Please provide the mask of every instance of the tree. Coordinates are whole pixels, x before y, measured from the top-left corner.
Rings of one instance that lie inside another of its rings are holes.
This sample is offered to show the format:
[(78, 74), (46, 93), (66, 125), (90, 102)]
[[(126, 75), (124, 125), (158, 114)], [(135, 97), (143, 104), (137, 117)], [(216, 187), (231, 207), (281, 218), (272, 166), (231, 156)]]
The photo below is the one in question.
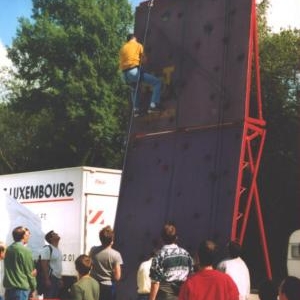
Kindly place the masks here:
[(275, 277), (280, 278), (286, 275), (286, 264), (288, 237), (294, 229), (299, 228), (300, 193), (299, 186), (300, 171), (299, 158), (299, 107), (300, 60), (300, 31), (284, 30), (277, 34), (271, 33), (261, 42), (261, 63), (264, 106), (265, 117), (267, 122), (267, 133), (264, 154), (262, 159), (260, 183), (262, 187), (262, 199), (264, 199), (264, 210), (266, 217), (266, 224), (270, 240), (270, 246)]
[(256, 6), (257, 12), (257, 22), (259, 34), (259, 39), (262, 40), (270, 33), (270, 29), (267, 24), (267, 11), (270, 7), (270, 0), (263, 0)]
[[(128, 89), (122, 82), (118, 69), (118, 52), (122, 42), (132, 25), (132, 16), (131, 7), (127, 0), (102, 1), (98, 0), (33, 0), (33, 11), (32, 20), (22, 19), (12, 46), (7, 52), (17, 69), (16, 77), (17, 81), (6, 108), (12, 111), (16, 116), (21, 115), (23, 120), (34, 125), (34, 130), (28, 138), (28, 142), (19, 147), (22, 154), (29, 152), (27, 157), (19, 154), (19, 163), (6, 152), (5, 156), (15, 171), (19, 170), (40, 169), (81, 165), (89, 165), (116, 168), (121, 166), (123, 145), (126, 132), (128, 114)], [(20, 142), (24, 139), (24, 131), (19, 130)], [(1, 136), (2, 144), (5, 140)]]

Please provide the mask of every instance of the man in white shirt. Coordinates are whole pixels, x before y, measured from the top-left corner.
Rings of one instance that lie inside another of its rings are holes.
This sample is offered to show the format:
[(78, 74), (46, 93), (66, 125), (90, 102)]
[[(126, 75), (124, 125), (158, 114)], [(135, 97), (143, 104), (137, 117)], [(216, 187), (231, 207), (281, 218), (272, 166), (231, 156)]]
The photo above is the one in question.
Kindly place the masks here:
[(151, 288), (150, 270), (152, 262), (152, 256), (151, 258), (147, 260), (142, 262), (139, 267), (137, 273), (137, 286), (138, 300), (148, 300)]
[(44, 298), (50, 299), (51, 298), (58, 298), (61, 289), (63, 284), (62, 281), (62, 254), (58, 246), (60, 240), (60, 236), (52, 230), (45, 235), (45, 240), (50, 244), (44, 247), (41, 253), (41, 264), (42, 268), (45, 291), (44, 292)]
[(245, 300), (249, 299), (250, 295), (250, 277), (248, 268), (246, 264), (240, 256), (241, 254), (241, 245), (237, 242), (231, 240), (228, 244), (229, 258), (220, 262), (217, 267), (217, 269), (229, 275), (233, 280), (237, 286), (239, 291), (239, 300)]

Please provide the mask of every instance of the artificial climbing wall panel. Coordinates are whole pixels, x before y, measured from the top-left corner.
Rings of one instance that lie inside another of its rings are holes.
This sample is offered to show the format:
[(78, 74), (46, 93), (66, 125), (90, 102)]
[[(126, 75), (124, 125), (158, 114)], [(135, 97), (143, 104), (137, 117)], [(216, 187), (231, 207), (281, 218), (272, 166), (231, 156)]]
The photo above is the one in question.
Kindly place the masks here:
[(136, 271), (141, 260), (155, 248), (160, 237), (161, 228), (166, 221), (173, 221), (178, 228), (179, 242), (193, 254), (196, 250), (201, 239), (210, 238), (215, 240), (221, 245), (225, 245), (230, 237), (232, 221), (234, 197), (235, 191), (242, 130), (241, 126), (225, 128), (214, 128), (189, 132), (175, 132), (133, 140), (130, 144), (123, 178), (115, 227), (116, 233), (116, 248), (122, 253), (124, 261), (122, 281), (117, 289), (120, 290), (118, 299), (135, 299), (136, 287)]
[[(115, 227), (116, 233), (115, 247), (122, 253), (124, 261), (123, 278), (118, 287), (118, 299), (136, 299), (136, 273), (139, 263), (157, 245), (163, 224), (168, 221), (174, 222), (178, 229), (179, 243), (193, 254), (202, 239), (213, 238), (223, 247), (230, 237), (243, 129), (246, 106), (246, 87), (250, 47), (251, 0), (154, 0), (153, 5), (149, 7), (149, 2), (142, 3), (136, 10), (135, 32), (139, 40), (144, 42), (148, 60), (145, 70), (162, 78), (163, 82), (162, 102), (166, 109), (162, 113), (147, 115), (133, 119), (123, 174)], [(141, 101), (146, 108), (150, 97), (148, 88), (142, 87)]]
[[(249, 40), (251, 0), (155, 0), (152, 7), (148, 7), (149, 2), (142, 3), (136, 10), (135, 32), (140, 42), (145, 43), (145, 51), (149, 62), (143, 66), (145, 70), (162, 78), (164, 83), (163, 85), (162, 102), (166, 108), (163, 114), (141, 118), (135, 122), (134, 131), (138, 132), (142, 131), (149, 132), (167, 130), (190, 126), (206, 126), (216, 124), (238, 122), (244, 119)], [(147, 106), (150, 96), (149, 90), (144, 88), (141, 98), (143, 103)]]

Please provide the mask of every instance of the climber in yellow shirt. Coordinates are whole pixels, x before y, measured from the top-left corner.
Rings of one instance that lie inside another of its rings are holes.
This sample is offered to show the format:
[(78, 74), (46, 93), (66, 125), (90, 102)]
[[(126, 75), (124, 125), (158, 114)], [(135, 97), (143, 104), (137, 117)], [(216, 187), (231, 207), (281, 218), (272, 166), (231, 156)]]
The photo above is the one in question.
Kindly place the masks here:
[[(148, 111), (148, 113), (156, 112), (160, 112), (162, 109), (160, 103), (161, 83), (160, 79), (148, 73), (142, 71), (141, 65), (145, 60), (143, 45), (139, 43), (133, 33), (127, 36), (127, 41), (122, 47), (119, 52), (120, 68), (122, 70), (124, 78), (127, 84), (131, 84), (140, 82), (149, 84), (152, 88), (152, 94)], [(141, 114), (139, 104), (138, 93), (133, 92), (132, 99), (135, 117)]]

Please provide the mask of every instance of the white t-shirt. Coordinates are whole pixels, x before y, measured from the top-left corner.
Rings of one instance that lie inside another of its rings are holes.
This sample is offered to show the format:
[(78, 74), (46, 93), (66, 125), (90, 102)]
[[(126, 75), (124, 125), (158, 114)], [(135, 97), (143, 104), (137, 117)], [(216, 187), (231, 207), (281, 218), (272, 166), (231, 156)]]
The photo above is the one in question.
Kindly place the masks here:
[(50, 253), (50, 250), (48, 246), (43, 247), (42, 251), (41, 252), (41, 260), (50, 260), (50, 267), (52, 270), (52, 275), (53, 275), (58, 278), (61, 278), (62, 274), (62, 254), (60, 250), (52, 245), (48, 245), (52, 248), (52, 253)]
[(141, 263), (137, 272), (137, 286), (138, 288), (137, 293), (140, 294), (146, 294), (150, 293), (151, 285), (150, 273), (150, 269), (152, 261), (152, 258), (148, 260)]
[(248, 268), (244, 261), (239, 257), (237, 257), (237, 258), (225, 260), (220, 263), (217, 267), (217, 269), (229, 275), (233, 280), (237, 286), (239, 291), (239, 298), (240, 300), (244, 300), (249, 299), (250, 291), (250, 277)]

